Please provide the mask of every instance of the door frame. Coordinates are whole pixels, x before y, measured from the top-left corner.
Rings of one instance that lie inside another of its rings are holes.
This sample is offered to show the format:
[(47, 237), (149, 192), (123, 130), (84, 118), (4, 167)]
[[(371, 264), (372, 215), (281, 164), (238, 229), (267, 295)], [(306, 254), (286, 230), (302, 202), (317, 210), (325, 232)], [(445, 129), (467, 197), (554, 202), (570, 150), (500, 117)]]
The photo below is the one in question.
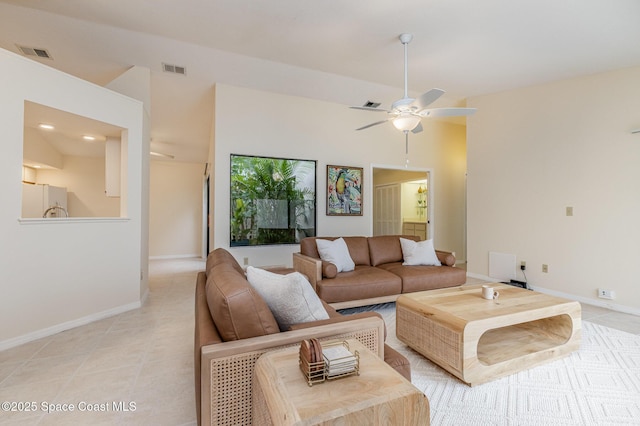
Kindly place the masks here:
[(427, 199), (427, 216), (428, 220), (427, 227), (427, 233), (428, 239), (434, 239), (435, 235), (435, 218), (434, 214), (435, 210), (434, 201), (434, 184), (435, 174), (434, 170), (430, 168), (414, 167), (406, 167), (402, 166), (372, 163), (370, 164), (369, 175), (371, 180), (371, 184), (367, 186), (367, 198), (372, 201), (366, 204), (369, 205), (368, 209), (371, 219), (369, 223), (369, 235), (373, 235), (374, 227), (373, 210), (375, 190), (374, 173), (374, 169), (385, 169), (402, 171), (421, 172), (425, 172), (427, 179), (428, 198)]

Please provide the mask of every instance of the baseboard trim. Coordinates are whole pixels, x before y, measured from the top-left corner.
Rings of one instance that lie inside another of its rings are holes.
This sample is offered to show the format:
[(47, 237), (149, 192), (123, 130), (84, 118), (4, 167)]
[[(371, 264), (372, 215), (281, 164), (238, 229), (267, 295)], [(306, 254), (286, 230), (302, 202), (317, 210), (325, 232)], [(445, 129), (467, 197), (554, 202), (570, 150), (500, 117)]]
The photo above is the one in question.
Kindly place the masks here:
[[(575, 295), (557, 291), (542, 287), (528, 285), (532, 290), (549, 295), (577, 301), (586, 304), (606, 308), (615, 311), (640, 316), (640, 309), (633, 308), (628, 306), (618, 304), (607, 301), (602, 301), (590, 298)], [(467, 273), (467, 276), (488, 281), (498, 281), (494, 278), (479, 274)]]
[(473, 278), (479, 279), (487, 281), (496, 281), (496, 279), (488, 276), (474, 273), (467, 272), (467, 276)]
[(631, 307), (614, 303), (597, 300), (556, 291), (541, 287), (533, 286), (529, 286), (532, 290), (558, 297), (574, 300), (590, 305), (606, 308), (615, 311), (640, 316), (640, 309), (636, 309)]
[(149, 293), (149, 289), (147, 288), (144, 292), (141, 297), (140, 303), (140, 307), (144, 305), (145, 304), (147, 299), (148, 299)]
[(149, 260), (167, 260), (188, 259), (201, 259), (205, 258), (202, 255), (198, 254), (185, 254), (183, 255), (169, 255), (153, 256), (149, 256)]
[(59, 324), (2, 341), (0, 343), (0, 352), (29, 342), (80, 326), (126, 312), (141, 307), (143, 302), (138, 301), (100, 312)]

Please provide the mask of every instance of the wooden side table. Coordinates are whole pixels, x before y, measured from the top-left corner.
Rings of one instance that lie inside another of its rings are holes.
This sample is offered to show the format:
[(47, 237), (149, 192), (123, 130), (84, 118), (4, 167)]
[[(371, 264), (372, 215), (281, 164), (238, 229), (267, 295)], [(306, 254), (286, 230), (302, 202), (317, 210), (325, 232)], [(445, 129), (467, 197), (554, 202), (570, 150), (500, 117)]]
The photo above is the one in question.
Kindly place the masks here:
[(266, 353), (258, 359), (255, 367), (253, 393), (253, 423), (263, 425), (361, 425), (365, 424), (388, 425), (428, 425), (430, 421), (430, 414), (428, 401), (425, 395), (376, 355), (367, 349), (356, 340), (348, 340), (351, 351), (357, 350), (360, 355), (360, 374), (316, 384), (309, 386), (298, 365), (299, 353), (299, 346)]

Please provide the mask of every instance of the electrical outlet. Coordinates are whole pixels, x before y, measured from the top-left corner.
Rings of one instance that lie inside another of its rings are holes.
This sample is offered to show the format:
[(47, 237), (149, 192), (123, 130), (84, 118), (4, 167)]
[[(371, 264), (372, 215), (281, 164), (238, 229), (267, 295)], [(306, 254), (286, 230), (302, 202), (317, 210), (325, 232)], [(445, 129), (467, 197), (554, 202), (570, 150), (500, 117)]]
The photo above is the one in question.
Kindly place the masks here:
[(548, 273), (548, 265), (546, 264), (542, 264), (542, 272), (544, 273)]
[(600, 289), (599, 287), (598, 292), (598, 296), (599, 298), (608, 299), (614, 299), (615, 297), (615, 292), (612, 290), (604, 289)]
[(573, 216), (573, 207), (569, 206), (567, 207), (566, 208), (566, 216)]
[(523, 271), (527, 270), (526, 269), (526, 261), (521, 261), (520, 269)]

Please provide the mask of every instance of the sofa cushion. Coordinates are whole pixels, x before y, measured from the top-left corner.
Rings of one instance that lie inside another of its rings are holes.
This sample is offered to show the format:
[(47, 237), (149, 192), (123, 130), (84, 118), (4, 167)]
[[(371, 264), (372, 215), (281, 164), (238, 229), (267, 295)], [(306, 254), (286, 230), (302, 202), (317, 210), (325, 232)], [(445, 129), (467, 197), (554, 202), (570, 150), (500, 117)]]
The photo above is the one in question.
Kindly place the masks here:
[(324, 308), (329, 316), (329, 318), (342, 317), (343, 315), (335, 310), (333, 307), (324, 301), (321, 300), (322, 303)]
[(211, 270), (216, 266), (224, 264), (231, 266), (239, 272), (239, 273), (244, 274), (244, 270), (232, 255), (226, 250), (222, 248), (218, 248), (209, 253), (206, 262), (206, 272), (207, 276), (210, 275)]
[[(351, 257), (355, 264), (356, 265), (370, 265), (368, 238), (360, 236), (345, 236), (347, 237), (342, 237), (348, 248)], [(337, 239), (337, 237), (308, 237), (301, 240), (300, 245), (300, 253), (304, 255), (319, 259), (320, 257), (317, 248), (316, 240), (320, 239), (332, 241)]]
[(276, 320), (281, 331), (287, 331), (291, 325), (326, 319), (330, 318), (320, 300), (310, 284), (302, 274), (295, 272), (285, 275), (277, 274), (259, 268), (247, 267), (247, 278), (250, 284), (262, 297), (266, 302)]
[(440, 251), (436, 250), (436, 254), (442, 265), (450, 266), (454, 266), (456, 262), (455, 256), (452, 252), (448, 252)]
[(225, 264), (220, 264), (213, 267), (207, 277), (206, 296), (209, 309), (211, 316), (220, 335), (224, 341), (236, 340), (276, 333), (280, 331), (275, 319), (266, 303), (249, 284), (244, 275), (235, 269), (233, 265)]
[[(314, 327), (322, 325), (338, 323), (347, 320), (351, 320), (363, 318), (367, 318), (376, 316), (384, 320), (384, 319), (380, 313), (373, 311), (369, 311), (354, 313), (345, 315), (337, 311), (330, 305), (323, 301), (323, 305), (327, 311), (330, 320), (323, 320), (310, 323), (304, 323), (292, 325), (288, 330), (296, 330)], [(384, 329), (384, 340), (386, 340), (387, 334), (386, 323)]]
[(207, 304), (206, 293), (206, 275), (204, 271), (200, 271), (197, 276), (195, 294), (195, 319), (194, 342), (194, 366), (195, 398), (198, 423), (200, 425), (201, 385), (201, 373), (200, 369), (201, 363), (201, 349), (203, 346), (223, 342), (214, 324)]
[(348, 248), (355, 265), (363, 265), (370, 266), (370, 259), (368, 241), (367, 243), (368, 237), (353, 236), (351, 237), (344, 237), (345, 242)]
[(358, 265), (354, 271), (340, 273), (333, 279), (323, 280), (317, 283), (316, 290), (320, 298), (328, 303), (332, 303), (356, 300), (400, 294), (402, 290), (402, 283), (400, 278), (396, 275), (378, 268), (362, 265)]
[(325, 278), (334, 278), (336, 277), (338, 272), (335, 264), (326, 261), (322, 261), (321, 265), (322, 275)]
[(442, 266), (435, 252), (432, 239), (418, 242), (400, 237), (400, 242), (404, 260), (403, 265), (421, 265)]
[(332, 263), (336, 266), (338, 273), (345, 271), (351, 271), (354, 269), (355, 265), (351, 257), (346, 244), (343, 238), (338, 238), (334, 240), (316, 239), (317, 249), (321, 259), (324, 261)]
[(402, 293), (406, 293), (436, 289), (461, 285), (466, 282), (466, 271), (460, 268), (444, 266), (403, 266), (401, 262), (397, 262), (380, 265), (379, 268), (388, 271), (401, 278), (402, 282)]
[[(300, 253), (304, 255), (319, 259), (320, 257), (319, 253), (318, 253), (316, 241), (317, 237), (305, 237), (300, 242)], [(326, 239), (332, 240), (336, 238), (323, 238)]]
[[(377, 266), (381, 264), (396, 262), (401, 262), (403, 258), (399, 235), (386, 235), (382, 236), (368, 237), (368, 243), (371, 262), (371, 266)], [(402, 236), (403, 238), (418, 241), (420, 237), (414, 236)]]

